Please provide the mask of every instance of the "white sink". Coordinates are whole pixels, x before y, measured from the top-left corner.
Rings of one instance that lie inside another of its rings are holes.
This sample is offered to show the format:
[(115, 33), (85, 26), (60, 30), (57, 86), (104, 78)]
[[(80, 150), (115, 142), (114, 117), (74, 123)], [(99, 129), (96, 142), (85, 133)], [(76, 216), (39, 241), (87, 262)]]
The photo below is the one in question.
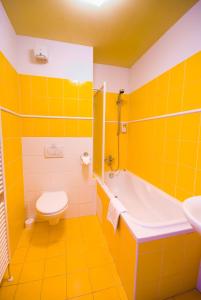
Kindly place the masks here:
[(188, 220), (195, 229), (197, 231), (201, 234), (201, 196), (195, 196), (185, 200), (183, 203), (183, 209), (186, 216)]

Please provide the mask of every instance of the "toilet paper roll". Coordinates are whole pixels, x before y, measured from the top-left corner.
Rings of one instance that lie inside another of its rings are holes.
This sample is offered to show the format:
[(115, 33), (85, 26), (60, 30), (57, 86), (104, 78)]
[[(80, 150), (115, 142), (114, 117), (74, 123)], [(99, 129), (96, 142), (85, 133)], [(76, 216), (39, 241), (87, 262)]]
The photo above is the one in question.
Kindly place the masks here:
[(89, 165), (91, 161), (91, 159), (88, 153), (87, 154), (85, 153), (81, 155), (81, 163), (84, 165)]

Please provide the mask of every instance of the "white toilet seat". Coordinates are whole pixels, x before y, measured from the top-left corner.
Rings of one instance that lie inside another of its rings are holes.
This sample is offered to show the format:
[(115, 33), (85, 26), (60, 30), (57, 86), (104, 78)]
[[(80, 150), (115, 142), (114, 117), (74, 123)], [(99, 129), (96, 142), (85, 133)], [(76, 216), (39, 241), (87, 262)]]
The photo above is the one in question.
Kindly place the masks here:
[(59, 191), (57, 192), (44, 192), (39, 198), (36, 202), (36, 208), (38, 212), (44, 215), (49, 216), (59, 213), (67, 208), (68, 200), (66, 193), (63, 191)]

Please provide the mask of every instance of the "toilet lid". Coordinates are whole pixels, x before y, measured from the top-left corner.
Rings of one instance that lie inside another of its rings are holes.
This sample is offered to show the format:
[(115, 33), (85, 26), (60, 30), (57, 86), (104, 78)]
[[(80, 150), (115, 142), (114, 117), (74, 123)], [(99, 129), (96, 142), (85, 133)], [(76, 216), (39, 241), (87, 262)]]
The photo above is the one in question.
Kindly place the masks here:
[(62, 210), (67, 206), (68, 200), (66, 193), (64, 191), (61, 191), (57, 192), (44, 192), (37, 201), (36, 203), (36, 207), (38, 211), (44, 214), (51, 214), (56, 213)]

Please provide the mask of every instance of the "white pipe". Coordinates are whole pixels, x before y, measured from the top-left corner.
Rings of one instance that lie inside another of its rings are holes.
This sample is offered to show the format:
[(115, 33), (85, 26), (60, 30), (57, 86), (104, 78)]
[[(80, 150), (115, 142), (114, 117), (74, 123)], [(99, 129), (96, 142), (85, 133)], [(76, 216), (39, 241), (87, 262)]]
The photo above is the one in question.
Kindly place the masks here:
[(89, 117), (73, 116), (58, 116), (42, 115), (35, 115), (23, 114), (17, 113), (9, 109), (5, 108), (1, 106), (0, 105), (0, 110), (11, 114), (18, 117), (25, 118), (37, 118), (42, 119), (40, 118), (45, 119), (63, 119), (80, 120), (93, 120), (93, 117)]
[[(61, 116), (41, 115), (35, 115), (23, 114), (17, 113), (11, 110), (4, 107), (0, 106), (0, 110), (11, 114), (18, 117), (25, 118), (53, 119), (61, 119), (80, 120), (93, 120), (93, 117), (89, 117), (73, 116)], [(174, 113), (166, 114), (155, 116), (140, 119), (125, 121), (120, 122), (122, 123), (128, 123), (126, 124), (133, 123), (142, 122), (152, 120), (167, 118), (180, 116), (184, 115), (197, 113), (201, 113), (201, 108), (197, 108), (199, 109), (194, 109), (190, 110), (182, 111)], [(110, 120), (106, 120), (105, 123), (117, 123), (117, 121)]]
[(127, 121), (127, 123), (133, 123), (146, 121), (160, 119), (174, 117), (190, 114), (196, 113), (200, 113), (201, 112), (201, 108), (199, 108), (197, 109), (189, 110), (177, 112), (175, 113), (165, 114), (157, 116), (150, 117), (134, 120)]

